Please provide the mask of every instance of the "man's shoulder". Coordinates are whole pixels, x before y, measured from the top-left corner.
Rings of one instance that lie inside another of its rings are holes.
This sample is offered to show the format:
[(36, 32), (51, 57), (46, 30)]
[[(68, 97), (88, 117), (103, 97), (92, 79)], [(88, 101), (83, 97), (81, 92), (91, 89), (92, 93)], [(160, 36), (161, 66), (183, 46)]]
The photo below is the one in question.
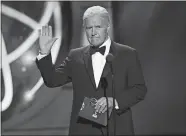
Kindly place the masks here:
[(135, 51), (136, 49), (128, 45), (118, 43), (114, 41), (113, 42), (116, 46), (116, 47), (120, 49), (118, 50), (131, 51)]
[(116, 48), (118, 54), (123, 55), (123, 56), (131, 58), (132, 57), (136, 56), (138, 54), (135, 48), (132, 47), (128, 45), (122, 44), (115, 42), (113, 42)]
[(88, 52), (89, 46), (83, 46), (81, 47), (70, 49), (69, 56), (70, 56), (75, 59), (80, 58), (82, 57), (82, 53), (83, 55), (87, 50)]
[(69, 51), (72, 53), (81, 53), (88, 49), (90, 47), (88, 46), (81, 46), (83, 47), (74, 48)]

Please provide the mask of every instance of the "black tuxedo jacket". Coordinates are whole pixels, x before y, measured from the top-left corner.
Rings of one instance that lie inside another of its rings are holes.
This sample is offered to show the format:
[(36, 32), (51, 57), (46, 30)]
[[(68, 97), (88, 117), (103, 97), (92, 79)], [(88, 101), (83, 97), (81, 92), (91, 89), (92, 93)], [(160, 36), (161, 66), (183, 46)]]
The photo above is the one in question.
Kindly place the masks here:
[[(71, 81), (73, 85), (73, 101), (71, 117), (69, 134), (89, 135), (91, 134), (96, 135), (105, 134), (106, 128), (89, 122), (85, 120), (78, 118), (78, 114), (82, 104), (84, 96), (89, 97), (99, 98), (104, 96), (104, 92), (100, 86), (96, 89), (94, 78), (92, 65), (90, 51), (90, 46), (82, 47), (81, 48), (73, 49), (70, 51), (68, 56), (58, 68), (56, 68), (52, 65), (51, 54), (45, 57), (40, 60), (36, 60), (37, 65), (39, 69), (44, 80), (45, 85), (49, 87), (56, 87), (61, 86)], [(113, 62), (112, 62), (114, 74), (114, 84), (116, 99), (120, 108), (115, 112), (116, 118), (116, 134), (129, 135), (134, 134), (132, 118), (131, 106), (135, 105), (135, 104), (144, 99), (145, 95), (147, 91), (144, 80), (139, 60), (137, 54), (136, 50), (128, 46), (119, 44), (112, 41), (111, 43), (110, 52), (113, 54), (114, 58)], [(104, 75), (108, 81), (107, 96), (112, 98), (112, 76), (110, 71), (105, 73), (104, 73), (108, 65), (106, 64), (103, 71)], [(113, 133), (113, 120), (112, 115), (109, 121), (109, 129), (110, 133)]]

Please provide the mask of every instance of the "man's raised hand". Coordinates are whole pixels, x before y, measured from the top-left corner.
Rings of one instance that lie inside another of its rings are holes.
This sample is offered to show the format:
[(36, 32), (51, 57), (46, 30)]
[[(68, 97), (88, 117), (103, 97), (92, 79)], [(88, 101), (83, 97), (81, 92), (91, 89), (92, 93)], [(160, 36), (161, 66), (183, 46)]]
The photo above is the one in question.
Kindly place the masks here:
[(47, 25), (46, 26), (42, 26), (42, 29), (39, 29), (39, 43), (40, 53), (43, 54), (48, 55), (50, 53), (51, 49), (54, 44), (54, 42), (59, 38), (54, 38), (52, 35), (52, 27)]

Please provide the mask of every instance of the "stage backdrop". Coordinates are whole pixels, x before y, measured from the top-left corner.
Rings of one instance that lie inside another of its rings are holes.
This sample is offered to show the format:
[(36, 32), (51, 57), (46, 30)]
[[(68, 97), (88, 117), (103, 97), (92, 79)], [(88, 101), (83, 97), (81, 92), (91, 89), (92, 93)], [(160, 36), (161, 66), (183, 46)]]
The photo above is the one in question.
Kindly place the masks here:
[(1, 81), (2, 90), (1, 101), (2, 107), (1, 111), (2, 117), (2, 134), (28, 135), (31, 134), (63, 134), (67, 133), (71, 110), (71, 103), (67, 106), (66, 104), (73, 99), (66, 92), (71, 85), (61, 88), (61, 87), (53, 89), (48, 88), (44, 85), (39, 71), (36, 66), (35, 61), (38, 51), (38, 29), (47, 24), (53, 26), (53, 35), (58, 38), (52, 50), (53, 63), (57, 65), (62, 61), (67, 54), (70, 48), (72, 39), (72, 17), (71, 2), (39, 2), (35, 1), (15, 2), (8, 1), (6, 2), (2, 2), (2, 9), (1, 13), (2, 17), (1, 44), (2, 48), (2, 58), (1, 75), (2, 83)]
[(135, 126), (135, 130), (136, 134), (186, 134), (186, 2), (112, 2), (113, 10), (113, 15), (114, 19), (113, 23), (114, 37), (115, 41), (128, 45), (137, 49), (141, 62), (148, 91), (145, 101), (144, 101), (133, 107), (133, 118)]

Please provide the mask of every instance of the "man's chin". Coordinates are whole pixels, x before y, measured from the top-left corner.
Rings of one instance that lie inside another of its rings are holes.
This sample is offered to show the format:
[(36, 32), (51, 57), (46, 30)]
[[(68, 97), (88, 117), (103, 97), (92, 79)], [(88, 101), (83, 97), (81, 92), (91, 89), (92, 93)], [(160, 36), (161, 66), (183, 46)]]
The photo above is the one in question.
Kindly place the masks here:
[(99, 47), (101, 45), (90, 44), (94, 47)]
[(97, 43), (90, 43), (92, 46), (97, 47), (101, 46), (101, 44)]

